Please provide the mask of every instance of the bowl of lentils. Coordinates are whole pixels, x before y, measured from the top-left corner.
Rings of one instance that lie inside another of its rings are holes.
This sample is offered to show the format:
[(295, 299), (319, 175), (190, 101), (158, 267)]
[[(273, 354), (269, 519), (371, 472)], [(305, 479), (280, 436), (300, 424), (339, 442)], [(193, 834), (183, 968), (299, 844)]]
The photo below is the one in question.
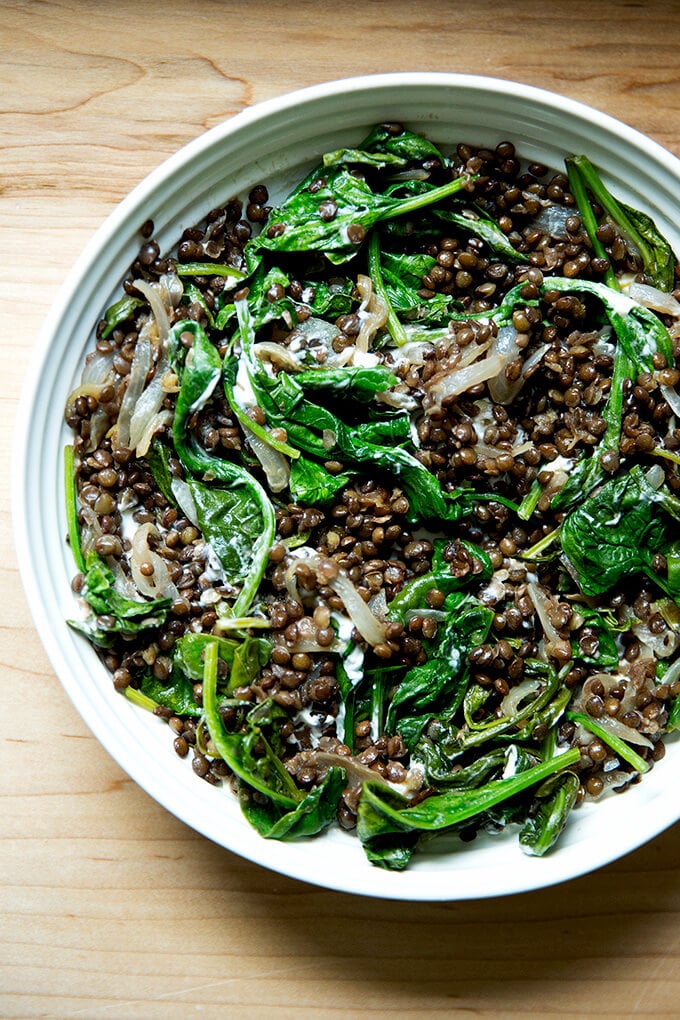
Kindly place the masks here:
[(563, 97), (507, 81), (450, 74), (403, 73), (326, 83), (252, 107), (193, 141), (157, 169), (110, 215), (76, 264), (49, 317), (23, 401), (14, 489), (19, 561), (38, 633), (68, 694), (96, 737), (137, 783), (180, 819), (227, 849), (280, 873), (347, 892), (412, 900), (453, 900), (521, 892), (575, 877), (617, 859), (676, 821), (680, 714), (680, 313), (678, 193), (680, 162), (623, 123)]

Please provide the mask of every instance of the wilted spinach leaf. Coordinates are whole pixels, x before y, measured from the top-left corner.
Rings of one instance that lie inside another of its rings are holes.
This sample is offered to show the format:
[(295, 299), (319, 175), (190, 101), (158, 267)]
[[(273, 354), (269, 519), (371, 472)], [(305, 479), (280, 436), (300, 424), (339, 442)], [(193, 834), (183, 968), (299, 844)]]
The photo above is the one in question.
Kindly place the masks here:
[(86, 568), (81, 594), (91, 607), (95, 615), (84, 620), (71, 620), (69, 625), (87, 635), (94, 643), (105, 647), (111, 643), (113, 635), (120, 634), (131, 636), (148, 629), (163, 625), (172, 600), (168, 598), (141, 600), (130, 599), (120, 594), (115, 588), (115, 578), (113, 572), (96, 552), (90, 550), (85, 561)]
[(263, 251), (292, 252), (322, 251), (333, 264), (342, 264), (354, 256), (369, 230), (379, 221), (409, 214), (439, 201), (461, 190), (467, 182), (467, 177), (457, 178), (439, 187), (430, 186), (419, 194), (397, 199), (389, 194), (373, 192), (366, 181), (352, 174), (342, 165), (315, 171), (279, 206), (270, 213), (265, 230), (247, 243), (245, 254), (248, 267), (253, 271)]
[(462, 703), (470, 679), (469, 651), (485, 641), (493, 621), (494, 612), (457, 592), (447, 598), (447, 619), (442, 622), (426, 662), (412, 667), (398, 686), (390, 705), (385, 725), (388, 732), (399, 730), (410, 749), (414, 748), (423, 730), (433, 715), (453, 715)]
[(651, 569), (653, 555), (662, 550), (671, 537), (671, 523), (668, 513), (677, 519), (680, 501), (662, 489), (654, 489), (647, 481), (640, 467), (636, 465), (626, 474), (612, 479), (567, 515), (561, 529), (562, 549), (578, 573), (579, 585), (585, 595), (596, 595), (605, 592), (624, 578), (642, 571), (657, 577)]
[[(190, 432), (189, 423), (193, 414), (208, 400), (223, 373), (220, 356), (200, 325), (189, 320), (175, 324), (171, 333), (170, 348), (177, 350), (179, 336), (186, 332), (192, 333), (193, 344), (182, 367), (176, 362), (181, 379), (173, 423), (173, 441), (180, 460), (187, 471), (204, 482), (220, 482), (228, 486), (234, 512), (243, 518), (246, 526), (243, 532), (237, 531), (235, 519), (225, 522), (223, 533), (228, 544), (230, 536), (238, 546), (235, 550), (244, 584), (233, 608), (236, 616), (246, 612), (254, 597), (266, 567), (269, 551), (274, 540), (276, 528), (274, 509), (264, 489), (246, 469), (232, 462), (208, 454), (198, 443)], [(204, 509), (205, 516), (215, 522), (206, 502)], [(247, 552), (244, 547), (244, 537), (253, 542)]]
[[(357, 832), (364, 848), (370, 853), (375, 845), (379, 851), (388, 836), (394, 837), (398, 834), (426, 832), (438, 832), (458, 826), (521, 793), (575, 763), (581, 754), (576, 747), (559, 756), (540, 763), (506, 779), (493, 780), (475, 789), (449, 790), (429, 797), (412, 806), (397, 794), (376, 784), (364, 784), (358, 814)], [(385, 866), (391, 866), (388, 856), (384, 861)]]
[(523, 851), (532, 856), (543, 856), (554, 846), (565, 826), (570, 812), (574, 806), (580, 785), (578, 775), (568, 771), (546, 781), (536, 793), (537, 810), (526, 818), (519, 835), (519, 841)]
[(294, 809), (287, 810), (275, 801), (250, 788), (244, 780), (239, 783), (239, 802), (244, 815), (253, 827), (265, 838), (284, 840), (312, 836), (322, 832), (335, 819), (340, 798), (346, 784), (346, 775), (343, 769), (331, 768), (322, 781), (301, 799)]
[(331, 502), (339, 491), (350, 481), (351, 475), (345, 472), (337, 474), (332, 474), (322, 465), (306, 457), (301, 457), (291, 463), (289, 486), (291, 497), (295, 502), (304, 505), (324, 506)]
[(143, 676), (140, 687), (141, 692), (158, 704), (171, 709), (177, 715), (186, 715), (198, 717), (202, 714), (202, 709), (196, 702), (194, 697), (192, 680), (181, 669), (173, 669), (170, 678), (164, 682), (156, 678), (151, 671), (147, 671)]

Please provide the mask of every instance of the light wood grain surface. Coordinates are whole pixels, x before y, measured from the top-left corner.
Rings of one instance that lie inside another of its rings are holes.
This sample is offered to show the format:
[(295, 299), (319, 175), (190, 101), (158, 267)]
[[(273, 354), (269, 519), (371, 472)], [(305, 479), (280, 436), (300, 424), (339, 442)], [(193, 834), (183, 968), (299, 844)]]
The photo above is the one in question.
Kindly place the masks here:
[(244, 2), (0, 2), (0, 250), (2, 259), (0, 365), (2, 584), (0, 752), (0, 1014), (4, 1017), (166, 1018), (183, 1017), (410, 1017), (457, 1013), (479, 1017), (680, 1017), (680, 825), (622, 861), (564, 886), (505, 900), (419, 906), (352, 898), (277, 877), (207, 842), (161, 809), (131, 782), (90, 735), (52, 673), (23, 597), (12, 546), (9, 506), (12, 421), (39, 328), (74, 258), (110, 210), (151, 169), (188, 140), (254, 102), (315, 82), (362, 73), (401, 70), (446, 70), (482, 73), (539, 85), (587, 102), (629, 123), (680, 155), (680, 3), (573, 0), (506, 2), (259, 0)]

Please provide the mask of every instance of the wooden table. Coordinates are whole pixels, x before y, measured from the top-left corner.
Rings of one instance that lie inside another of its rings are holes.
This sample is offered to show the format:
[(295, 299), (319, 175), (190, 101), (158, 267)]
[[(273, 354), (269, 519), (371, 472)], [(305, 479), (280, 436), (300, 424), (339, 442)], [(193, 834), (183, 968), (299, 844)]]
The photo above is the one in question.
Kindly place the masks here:
[(6, 552), (2, 569), (2, 740), (0, 744), (0, 1014), (5, 1017), (78, 1017), (93, 1018), (418, 1016), (461, 1013), (482, 1017), (676, 1017), (680, 1015), (680, 825), (616, 864), (562, 887), (497, 901), (415, 906), (339, 895), (277, 877), (207, 842), (169, 815), (130, 781), (88, 732), (51, 671), (23, 598), (12, 547), (9, 506), (11, 423), (38, 330), (61, 282), (82, 246), (117, 202), (167, 154), (249, 104), (315, 82), (362, 73), (410, 69), (475, 72), (539, 85), (593, 105), (635, 126), (680, 156), (680, 2), (615, 3), (574, 0), (418, 4), (416, 0), (191, 2), (6, 1), (0, 5), (0, 205), (2, 274), (0, 523)]

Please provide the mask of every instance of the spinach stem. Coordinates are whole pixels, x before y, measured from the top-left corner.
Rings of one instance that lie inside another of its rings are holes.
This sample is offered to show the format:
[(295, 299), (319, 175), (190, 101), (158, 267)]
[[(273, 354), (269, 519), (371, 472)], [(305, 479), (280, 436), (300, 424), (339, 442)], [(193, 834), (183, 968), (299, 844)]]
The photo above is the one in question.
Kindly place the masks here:
[(246, 273), (227, 264), (221, 264), (210, 262), (189, 262), (187, 263), (178, 263), (176, 267), (177, 275), (181, 277), (188, 276), (222, 276), (232, 278), (237, 280), (241, 280), (247, 277)]
[(380, 218), (386, 220), (402, 216), (434, 204), (442, 199), (461, 191), (469, 183), (474, 181), (477, 177), (464, 175), (451, 181), (444, 185), (400, 201), (397, 207), (384, 213)]
[(526, 521), (530, 519), (540, 499), (543, 488), (536, 477), (530, 489), (521, 502), (517, 511), (517, 515), (521, 520)]
[(590, 160), (585, 156), (581, 155), (573, 158), (573, 164), (577, 167), (582, 180), (595, 199), (624, 232), (638, 249), (645, 264), (653, 258), (646, 242), (629, 218), (625, 211), (616, 199), (605, 186)]
[(680, 466), (680, 455), (674, 453), (659, 447), (655, 447), (650, 451), (652, 455), (664, 458)]
[(143, 693), (141, 691), (131, 687), (127, 687), (124, 691), (125, 697), (134, 704), (148, 711), (153, 713), (158, 706), (158, 703)]
[[(229, 766), (236, 775), (250, 786), (268, 797), (272, 797), (272, 790), (255, 774), (242, 766), (233, 743), (241, 738), (235, 737), (230, 740), (224, 728), (218, 708), (217, 693), (218, 643), (215, 641), (207, 644), (204, 655), (203, 696), (203, 703), (206, 724), (211, 738), (219, 755)], [(278, 803), (285, 807), (294, 808), (301, 797), (293, 798), (277, 792), (276, 797)]]
[(607, 261), (608, 267), (604, 279), (606, 284), (613, 289), (620, 290), (616, 276), (606, 253), (604, 246), (597, 236), (598, 224), (591, 204), (588, 197), (578, 157), (565, 160), (568, 173), (569, 186), (576, 203), (583, 224), (585, 228), (596, 256)]
[(86, 570), (86, 565), (81, 546), (78, 519), (77, 496), (73, 445), (67, 445), (64, 449), (64, 478), (66, 502), (66, 508), (69, 542), (77, 569), (83, 574)]
[(451, 790), (434, 795), (411, 807), (406, 803), (403, 808), (396, 808), (381, 799), (381, 790), (374, 784), (365, 784), (362, 797), (388, 819), (392, 820), (404, 827), (420, 830), (431, 831), (460, 824), (519, 794), (554, 774), (562, 771), (578, 761), (581, 754), (577, 748), (572, 748), (556, 756), (529, 768), (512, 777), (492, 781), (478, 789)]
[(648, 771), (650, 767), (649, 763), (628, 746), (623, 739), (612, 733), (587, 714), (567, 710), (566, 717), (569, 721), (579, 724), (606, 743), (616, 754), (639, 772), (644, 773)]
[(529, 560), (535, 560), (540, 558), (545, 550), (549, 548), (559, 537), (561, 528), (559, 526), (547, 534), (530, 548), (526, 552), (522, 553), (522, 559)]
[(378, 232), (375, 228), (370, 236), (368, 248), (368, 264), (369, 274), (375, 293), (381, 298), (388, 310), (387, 323), (387, 328), (394, 341), (398, 346), (402, 346), (408, 341), (408, 337), (391, 304), (383, 278), (380, 259), (380, 237)]

